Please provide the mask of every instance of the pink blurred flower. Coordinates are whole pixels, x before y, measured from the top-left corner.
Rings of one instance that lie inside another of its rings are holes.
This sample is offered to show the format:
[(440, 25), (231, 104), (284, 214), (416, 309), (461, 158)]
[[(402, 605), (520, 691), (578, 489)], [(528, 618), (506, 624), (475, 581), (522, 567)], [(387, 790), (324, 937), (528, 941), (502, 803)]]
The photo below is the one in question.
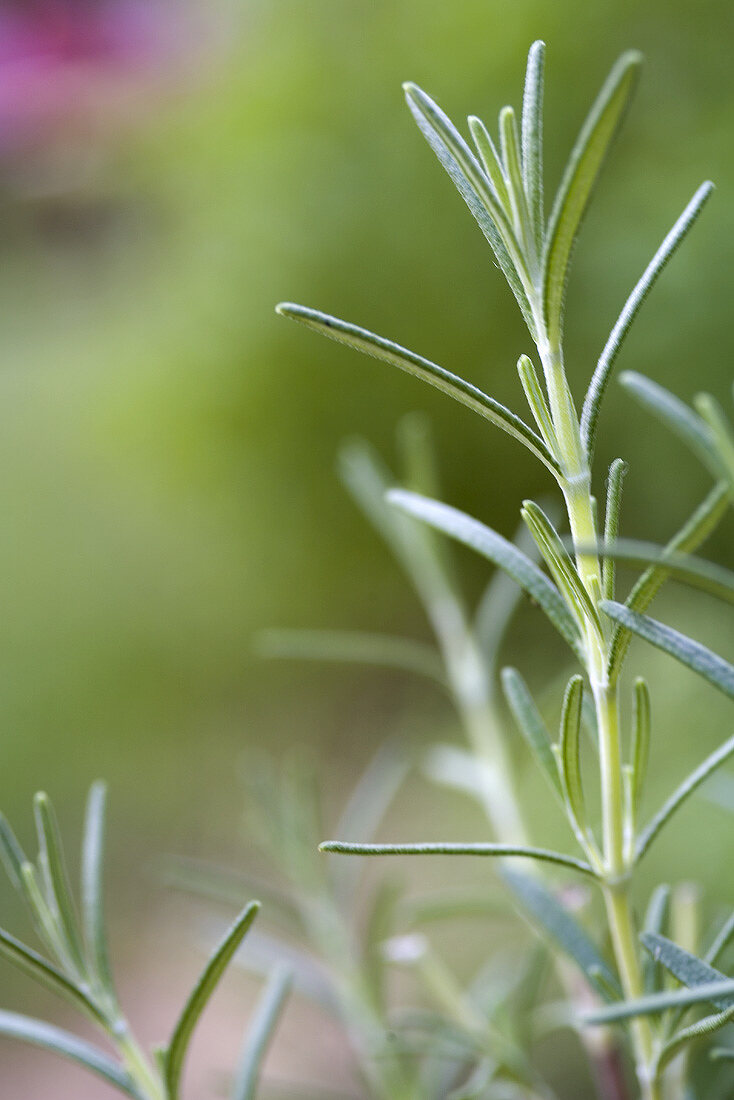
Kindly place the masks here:
[(76, 122), (130, 97), (131, 92), (161, 75), (181, 51), (183, 37), (180, 4), (172, 0), (60, 0), (25, 0), (0, 6), (0, 156), (51, 137), (69, 122)]

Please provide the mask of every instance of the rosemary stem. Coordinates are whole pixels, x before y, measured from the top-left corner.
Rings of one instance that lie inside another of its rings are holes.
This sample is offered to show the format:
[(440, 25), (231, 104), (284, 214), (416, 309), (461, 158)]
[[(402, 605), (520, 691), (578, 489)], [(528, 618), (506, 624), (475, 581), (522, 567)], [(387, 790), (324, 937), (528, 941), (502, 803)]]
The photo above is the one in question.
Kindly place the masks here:
[(126, 1069), (146, 1100), (168, 1100), (167, 1092), (159, 1075), (152, 1066), (149, 1060), (131, 1033), (126, 1022), (121, 1022), (115, 1029), (114, 1041), (122, 1059)]
[[(613, 949), (625, 997), (636, 998), (642, 995), (643, 985), (636, 933), (629, 895), (629, 868), (625, 857), (624, 802), (617, 688), (609, 685), (606, 671), (608, 656), (606, 645), (589, 626), (585, 641), (587, 673), (594, 699), (599, 736), (603, 842), (605, 873), (602, 889)], [(560, 346), (551, 347), (546, 338), (539, 346), (564, 473), (562, 487), (574, 546), (595, 544), (597, 539), (589, 464), (581, 438), (578, 419), (567, 385)], [(654, 1043), (650, 1021), (642, 1016), (634, 1021), (631, 1028), (641, 1100), (660, 1100), (660, 1085), (654, 1070)], [(596, 608), (601, 598), (600, 566), (597, 554), (576, 553), (576, 562), (580, 577)]]

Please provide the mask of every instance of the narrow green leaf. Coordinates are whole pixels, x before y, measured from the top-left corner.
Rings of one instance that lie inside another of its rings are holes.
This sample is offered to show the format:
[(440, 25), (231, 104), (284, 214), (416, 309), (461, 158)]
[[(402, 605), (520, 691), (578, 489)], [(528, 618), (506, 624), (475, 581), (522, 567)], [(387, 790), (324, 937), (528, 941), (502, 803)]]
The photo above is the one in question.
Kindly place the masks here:
[[(692, 552), (706, 540), (716, 527), (726, 512), (729, 504), (729, 492), (725, 482), (720, 481), (711, 490), (680, 529), (666, 545), (663, 552), (664, 557), (675, 560), (678, 555)], [(650, 566), (638, 579), (625, 601), (625, 606), (635, 612), (644, 613), (672, 571), (665, 561)], [(631, 634), (622, 624), (615, 628), (609, 648), (608, 673), (610, 680), (613, 684), (622, 667), (631, 639)]]
[(35, 870), (28, 860), (11, 827), (4, 816), (0, 814), (0, 862), (4, 866), (10, 882), (22, 896), (33, 924), (40, 939), (51, 951), (55, 951), (58, 941), (58, 931), (35, 878)]
[(662, 271), (695, 222), (703, 207), (713, 190), (713, 184), (707, 181), (700, 186), (680, 216), (666, 236), (627, 300), (615, 324), (599, 359), (584, 400), (581, 419), (581, 430), (582, 440), (590, 460), (593, 456), (599, 411), (619, 350), (642, 304)]
[[(384, 949), (385, 942), (395, 935), (398, 917), (398, 906), (405, 890), (402, 881), (386, 878), (381, 881), (372, 896), (362, 919), (362, 935), (360, 956), (364, 975), (365, 991), (378, 1015), (382, 1018), (390, 1011), (389, 998), (389, 962)], [(360, 861), (339, 861), (344, 865)]]
[(721, 465), (726, 470), (730, 488), (734, 488), (734, 429), (724, 413), (719, 403), (711, 394), (701, 393), (694, 398), (694, 406), (699, 414), (710, 428)]
[(515, 231), (518, 239), (523, 242), (526, 255), (532, 255), (535, 249), (534, 228), (531, 223), (525, 194), (515, 113), (513, 107), (507, 106), (501, 110), (499, 120), (502, 157), (510, 184), (510, 193)]
[(584, 845), (587, 829), (586, 815), (580, 765), (580, 749), (579, 740), (581, 721), (581, 708), (583, 696), (583, 678), (579, 675), (575, 675), (569, 680), (564, 697), (560, 727), (560, 749), (559, 753), (564, 793), (572, 814), (574, 827), (581, 844)]
[(632, 728), (632, 744), (631, 751), (632, 773), (632, 786), (631, 793), (633, 810), (638, 811), (648, 766), (651, 722), (651, 715), (649, 690), (644, 678), (636, 678), (634, 686), (634, 702)]
[(85, 944), (94, 973), (107, 993), (114, 996), (114, 987), (109, 960), (105, 923), (104, 902), (104, 862), (106, 795), (106, 784), (95, 781), (90, 790), (87, 803), (82, 851), (81, 880), (82, 918)]
[(413, 412), (402, 416), (398, 423), (396, 431), (396, 442), (402, 470), (401, 484), (410, 490), (431, 496), (438, 496), (441, 492), (441, 485), (437, 465), (435, 443), (429, 417), (421, 412)]
[(178, 1020), (167, 1048), (165, 1058), (165, 1079), (171, 1100), (178, 1100), (180, 1079), (186, 1054), (192, 1034), (201, 1015), (225, 970), (249, 930), (260, 908), (259, 902), (251, 902), (246, 906), (211, 956), (196, 984)]
[[(617, 541), (619, 532), (622, 490), (624, 478), (628, 468), (626, 463), (620, 459), (615, 459), (610, 465), (607, 483), (607, 490), (605, 514), (604, 541), (607, 544)], [(602, 592), (605, 599), (614, 599), (615, 593), (615, 571), (614, 558), (609, 558), (604, 562), (602, 576)]]
[[(658, 565), (672, 578), (728, 603), (734, 603), (734, 571), (693, 555), (671, 552), (666, 547), (642, 540), (628, 539), (618, 539), (595, 545), (596, 552), (609, 562), (616, 560), (635, 565)], [(592, 547), (579, 547), (581, 552), (590, 551)]]
[(588, 623), (602, 638), (601, 624), (595, 607), (581, 579), (558, 534), (539, 506), (532, 501), (524, 500), (521, 513), (536, 541), (560, 592), (565, 596), (567, 603), (574, 609), (580, 629)]
[(713, 965), (728, 946), (734, 936), (734, 911), (724, 923), (704, 956), (704, 961), (710, 965)]
[(666, 801), (639, 836), (636, 847), (636, 856), (638, 860), (643, 856), (660, 830), (683, 803), (712, 773), (734, 754), (734, 735), (709, 755), (696, 769), (693, 770)]
[(584, 874), (596, 877), (596, 873), (588, 863), (567, 855), (540, 848), (489, 843), (472, 843), (468, 844), (439, 842), (435, 843), (401, 844), (356, 844), (339, 841), (326, 841), (319, 846), (319, 851), (361, 856), (440, 855), (458, 855), (487, 857), (528, 858), (557, 864)]
[(261, 633), (256, 640), (256, 648), (259, 655), (268, 658), (324, 661), (329, 662), (368, 664), (418, 674), (434, 681), (445, 688), (446, 679), (442, 663), (434, 648), (429, 645), (405, 638), (356, 631), (292, 629), (271, 629)]
[(529, 407), (541, 434), (554, 458), (558, 452), (558, 443), (552, 420), (540, 382), (531, 359), (526, 355), (522, 355), (518, 361), (517, 369)]
[(559, 471), (559, 466), (540, 437), (516, 415), (472, 384), (401, 346), (359, 327), (315, 310), (289, 303), (280, 303), (275, 309), (279, 314), (300, 322), (319, 333), (396, 367), (428, 383), (486, 419), (521, 442), (539, 458), (555, 476)]
[(92, 1045), (63, 1030), (42, 1021), (14, 1013), (0, 1011), (0, 1036), (17, 1040), (59, 1055), (82, 1066), (134, 1100), (145, 1100), (129, 1076), (119, 1064)]
[(709, 470), (717, 480), (727, 476), (727, 471), (722, 466), (711, 430), (702, 418), (668, 390), (642, 375), (635, 372), (625, 371), (620, 376), (620, 382), (636, 399), (641, 405), (660, 419), (684, 442)]
[(631, 51), (622, 56), (615, 65), (600, 92), (581, 130), (570, 156), (550, 217), (546, 242), (544, 300), (546, 323), (551, 346), (560, 344), (564, 303), (570, 257), (579, 228), (608, 150), (621, 122), (635, 85), (641, 62), (641, 54)]
[[(698, 988), (729, 981), (728, 977), (664, 936), (659, 934), (643, 932), (640, 937), (642, 944), (654, 959), (668, 970), (680, 983), (689, 988)], [(719, 997), (711, 997), (711, 1003), (722, 1012), (734, 1006), (734, 995)]]
[(639, 614), (620, 604), (610, 601), (601, 601), (600, 608), (608, 616), (651, 644), (667, 653), (700, 675), (730, 698), (734, 699), (734, 666), (704, 646), (679, 632), (645, 615)]
[(475, 116), (469, 116), (468, 121), (469, 128), (481, 163), (499, 202), (508, 218), (512, 217), (512, 209), (509, 192), (509, 183), (502, 161), (489, 132), (482, 120)]
[[(474, 632), (479, 643), (490, 673), (496, 667), (502, 643), (523, 592), (511, 576), (501, 569), (497, 569), (486, 586), (478, 604), (474, 619)], [(521, 523), (514, 536), (513, 543), (519, 551), (533, 560), (537, 554), (537, 548), (524, 523)]]
[(550, 734), (523, 678), (516, 669), (508, 667), (502, 670), (501, 681), (505, 696), (516, 723), (547, 780), (561, 801), (563, 801), (563, 791), (556, 761), (552, 750)]
[(0, 861), (3, 865), (12, 885), (19, 891), (24, 892), (22, 868), (27, 859), (11, 827), (4, 816), (0, 813)]
[(734, 1061), (734, 1049), (724, 1048), (715, 1048), (710, 1053), (711, 1060), (716, 1061)]
[(399, 915), (402, 923), (410, 928), (415, 928), (427, 924), (446, 920), (450, 921), (463, 917), (483, 917), (505, 911), (507, 907), (487, 889), (469, 889), (460, 891), (441, 891), (416, 897), (409, 897), (402, 900), (399, 907)]
[[(664, 933), (667, 927), (670, 912), (671, 890), (670, 886), (666, 884), (660, 884), (653, 891), (645, 915), (643, 925), (645, 933), (659, 935)], [(652, 956), (646, 955), (643, 961), (643, 967), (644, 989), (645, 993), (653, 993), (660, 989), (659, 970)]]
[(677, 1032), (664, 1046), (658, 1060), (658, 1071), (661, 1072), (685, 1045), (702, 1038), (705, 1038), (719, 1030), (734, 1019), (734, 1005), (726, 1011), (710, 1015)]
[(521, 910), (536, 927), (575, 962), (590, 982), (601, 994), (604, 999), (608, 999), (607, 989), (615, 990), (615, 996), (620, 996), (619, 984), (590, 937), (568, 910), (538, 879), (521, 873), (513, 869), (503, 868), (501, 874), (520, 904)]
[(492, 185), (468, 146), (449, 119), (433, 100), (414, 84), (407, 83), (403, 85), (408, 105), (418, 126), (469, 208), (493, 250), (498, 263), (514, 294), (532, 336), (536, 335), (535, 319), (528, 298), (529, 276), (525, 260), (510, 223)]
[(34, 810), (40, 848), (40, 865), (45, 881), (49, 905), (59, 920), (66, 948), (80, 974), (84, 973), (86, 969), (76, 913), (57, 820), (52, 804), (47, 794), (40, 792), (34, 797)]
[(539, 40), (532, 44), (528, 56), (524, 89), (521, 128), (522, 164), (524, 186), (536, 243), (537, 255), (541, 255), (543, 246), (544, 226), (543, 195), (543, 108), (545, 44)]
[(690, 989), (685, 988), (663, 992), (607, 1006), (582, 1017), (582, 1022), (588, 1025), (606, 1025), (611, 1023), (642, 1016), (657, 1015), (671, 1009), (685, 1008), (694, 1005), (710, 1003), (726, 998), (734, 998), (734, 979), (705, 985)]
[(0, 929), (0, 955), (38, 982), (69, 1001), (78, 1009), (102, 1026), (106, 1024), (105, 1018), (89, 995), (87, 991), (36, 952), (23, 944), (8, 933)]
[(562, 635), (577, 655), (581, 653), (579, 633), (577, 626), (558, 590), (539, 568), (517, 547), (485, 525), (448, 505), (401, 490), (393, 490), (388, 495), (389, 501), (406, 513), (420, 519), (474, 550), (508, 573), (529, 596), (538, 603), (551, 622)]
[(273, 971), (255, 1009), (254, 1016), (250, 1022), (232, 1090), (232, 1100), (255, 1100), (258, 1090), (261, 1071), (263, 1063), (293, 983), (293, 974), (287, 966), (280, 966)]
[[(378, 748), (351, 793), (337, 824), (338, 834), (350, 840), (355, 839), (369, 840), (375, 835), (389, 808), (406, 779), (410, 769), (410, 761), (404, 746), (398, 742), (388, 740)], [(335, 886), (345, 904), (353, 906), (357, 903), (357, 892), (359, 867), (342, 861), (341, 867), (336, 872)]]

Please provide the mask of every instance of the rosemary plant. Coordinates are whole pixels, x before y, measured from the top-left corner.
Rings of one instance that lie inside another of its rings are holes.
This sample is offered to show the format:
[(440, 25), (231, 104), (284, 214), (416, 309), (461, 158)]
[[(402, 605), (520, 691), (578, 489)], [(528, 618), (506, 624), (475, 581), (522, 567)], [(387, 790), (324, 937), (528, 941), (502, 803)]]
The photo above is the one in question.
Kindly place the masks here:
[[(292, 759), (275, 766), (248, 761), (250, 824), (261, 838), (273, 875), (256, 886), (265, 903), (266, 930), (255, 929), (240, 964), (257, 974), (272, 959), (286, 960), (292, 971), (294, 993), (337, 1023), (353, 1058), (363, 1095), (373, 1100), (468, 1100), (490, 1088), (512, 1100), (553, 1100), (553, 1095), (534, 1066), (528, 1049), (554, 1023), (552, 1005), (546, 1006), (550, 1023), (542, 1021), (538, 1000), (547, 966), (547, 952), (521, 945), (498, 954), (491, 951), (467, 984), (461, 981), (434, 943), (433, 930), (437, 924), (500, 914), (507, 905), (490, 890), (434, 890), (410, 896), (401, 881), (367, 882), (362, 865), (332, 857), (326, 860), (317, 852), (321, 815), (319, 792), (304, 761)], [(409, 755), (398, 742), (388, 741), (379, 748), (347, 801), (336, 828), (342, 836), (373, 836), (409, 773)], [(254, 885), (248, 873), (179, 858), (168, 863), (167, 878), (172, 885), (228, 907), (238, 906)], [(391, 985), (396, 970), (411, 974), (420, 1004), (394, 1006)], [(337, 636), (289, 635), (288, 647), (314, 656)], [(374, 637), (350, 635), (345, 640), (352, 658), (378, 657)], [(319, 1085), (301, 1071), (292, 1095), (320, 1096)], [(398, 649), (382, 645), (385, 657)], [(285, 636), (278, 638), (278, 648), (285, 647)]]
[[(691, 774), (646, 826), (637, 825), (650, 739), (650, 697), (645, 680), (635, 679), (632, 690), (634, 709), (628, 738), (620, 726), (621, 675), (633, 633), (657, 645), (734, 697), (734, 668), (718, 655), (644, 614), (663, 583), (673, 575), (731, 594), (730, 576), (691, 556), (720, 520), (732, 498), (732, 435), (717, 405), (709, 398), (698, 399), (696, 415), (649, 382), (627, 378), (627, 385), (673, 425), (713, 471), (717, 484), (664, 548), (617, 543), (625, 462), (617, 458), (609, 468), (603, 531), (598, 530), (592, 468), (600, 407), (620, 348), (646, 296), (695, 221), (713, 188), (706, 182), (697, 190), (635, 285), (601, 353), (579, 411), (564, 366), (564, 307), (571, 257), (584, 213), (637, 81), (641, 58), (636, 52), (624, 54), (611, 71), (575, 143), (548, 218), (544, 215), (542, 115), (544, 46), (539, 41), (530, 48), (520, 123), (511, 107), (501, 110), (499, 150), (479, 118), (469, 118), (473, 150), (438, 106), (413, 83), (404, 88), (415, 121), (480, 226), (518, 304), (536, 350), (540, 371), (529, 355), (521, 355), (517, 369), (535, 427), (467, 381), (398, 344), (329, 315), (299, 305), (281, 304), (277, 311), (329, 337), (397, 367), (437, 387), (523, 444), (548, 471), (561, 490), (570, 531), (569, 544), (537, 503), (526, 499), (520, 513), (547, 571), (479, 521), (425, 494), (399, 488), (386, 495), (391, 508), (471, 547), (494, 563), (531, 597), (557, 629), (581, 669), (567, 681), (558, 739), (551, 738), (519, 672), (504, 669), (502, 680), (510, 707), (551, 787), (561, 800), (578, 853), (565, 854), (530, 845), (516, 815), (495, 801), (497, 840), (482, 843), (358, 844), (342, 840), (323, 843), (323, 851), (359, 855), (461, 855), (512, 858), (512, 875), (518, 860), (542, 861), (597, 885), (603, 899), (612, 956), (571, 934), (572, 918), (533, 879), (517, 879), (532, 914), (580, 962), (596, 995), (611, 1003), (589, 1017), (588, 1023), (627, 1020), (639, 1094), (645, 1100), (683, 1096), (681, 1051), (689, 1041), (725, 1024), (734, 1014), (734, 984), (711, 966), (732, 933), (728, 924), (703, 961), (666, 939), (667, 893), (654, 894), (641, 943), (630, 896), (638, 865), (663, 825), (707, 776), (734, 752), (734, 737)], [(582, 780), (580, 726), (585, 703), (590, 700), (598, 749), (601, 829), (597, 831)], [(615, 601), (615, 558), (627, 555), (648, 565), (623, 604)], [(648, 951), (688, 988), (647, 994), (658, 980), (646, 962)], [(486, 668), (472, 680), (472, 654), (462, 652), (455, 681), (477, 686), (486, 681)], [(709, 1003), (717, 1014), (681, 1028), (682, 1014), (690, 1006)], [(500, 758), (501, 741), (491, 744), (494, 766)]]
[[(0, 816), (0, 857), (11, 883), (24, 902), (45, 955), (0, 929), (0, 956), (35, 981), (66, 1000), (102, 1034), (116, 1056), (48, 1022), (0, 1010), (0, 1034), (55, 1053), (78, 1064), (133, 1100), (179, 1100), (185, 1058), (195, 1027), (221, 977), (249, 931), (261, 905), (255, 901), (247, 903), (211, 955), (174, 1025), (169, 1041), (147, 1053), (135, 1037), (121, 1007), (109, 961), (104, 912), (103, 885), (106, 790), (103, 783), (92, 785), (87, 804), (81, 861), (80, 904), (76, 906), (55, 813), (47, 794), (39, 793), (33, 801), (40, 853), (35, 863), (28, 859), (6, 820)], [(230, 1094), (232, 1100), (252, 1100), (256, 1094), (262, 1061), (290, 987), (291, 975), (282, 967), (273, 970), (253, 1017)]]

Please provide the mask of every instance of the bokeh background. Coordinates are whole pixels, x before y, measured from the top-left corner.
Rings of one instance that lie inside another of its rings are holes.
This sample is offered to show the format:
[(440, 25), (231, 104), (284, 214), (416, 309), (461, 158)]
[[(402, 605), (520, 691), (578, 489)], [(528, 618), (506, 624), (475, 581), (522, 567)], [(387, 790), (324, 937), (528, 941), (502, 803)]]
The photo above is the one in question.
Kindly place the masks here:
[[(569, 373), (580, 396), (621, 302), (700, 180), (711, 176), (719, 188), (695, 231), (656, 288), (624, 350), (624, 367), (642, 370), (687, 398), (704, 386), (726, 401), (730, 386), (734, 199), (732, 8), (730, 0), (596, 0), (451, 0), (5, 0), (0, 15), (0, 805), (30, 844), (32, 791), (46, 787), (57, 801), (67, 837), (77, 836), (85, 787), (100, 774), (112, 785), (111, 909), (129, 999), (150, 1031), (164, 1030), (199, 961), (188, 934), (186, 901), (167, 899), (151, 869), (156, 855), (173, 850), (247, 865), (254, 840), (243, 826), (243, 779), (254, 748), (310, 752), (328, 807), (337, 807), (379, 741), (405, 726), (425, 740), (451, 731), (451, 714), (398, 675), (261, 661), (252, 640), (263, 626), (352, 626), (426, 636), (426, 626), (409, 588), (336, 479), (334, 455), (345, 436), (365, 435), (392, 461), (395, 422), (408, 410), (426, 410), (434, 424), (446, 498), (510, 534), (521, 500), (551, 488), (523, 450), (458, 407), (383, 366), (324, 342), (274, 316), (273, 303), (285, 298), (324, 308), (411, 346), (521, 408), (514, 363), (529, 341), (483, 238), (410, 120), (399, 85), (410, 78), (429, 90), (456, 119), (477, 112), (490, 122), (503, 102), (519, 104), (525, 51), (536, 36), (547, 40), (547, 188), (552, 190), (583, 114), (615, 55), (633, 45), (647, 54), (644, 80), (585, 227), (569, 292)], [(687, 454), (613, 385), (603, 411), (596, 473), (618, 454), (630, 461), (623, 530), (660, 541), (692, 510), (708, 482)], [(650, 805), (729, 731), (727, 707), (676, 665), (636, 648), (639, 666), (651, 671), (657, 717)], [(733, 822), (727, 811), (702, 798), (657, 846), (650, 877), (701, 877), (712, 908), (734, 901), (730, 856)], [(0, 1097), (85, 1097), (82, 1075), (4, 1044), (0, 1047)], [(508, 651), (540, 686), (563, 670), (555, 644), (529, 609), (520, 614)], [(660, 613), (723, 651), (731, 647), (723, 614), (711, 601), (670, 589)], [(416, 784), (392, 828), (417, 838), (424, 816), (445, 813), (448, 828), (461, 831), (461, 803)], [(287, 1024), (288, 1072), (317, 1071), (335, 1039), (316, 1029), (316, 1053), (301, 1022)], [(219, 1029), (237, 1038), (248, 996), (236, 978), (221, 996)], [(41, 1009), (34, 993), (2, 967), (3, 1006)], [(478, 592), (487, 574), (479, 561), (461, 556), (468, 592)], [(731, 563), (731, 525), (709, 547), (711, 557)], [(536, 825), (546, 839), (558, 826), (540, 799)], [(215, 1054), (199, 1050), (202, 1097)], [(17, 931), (17, 913), (2, 883), (0, 901)]]

